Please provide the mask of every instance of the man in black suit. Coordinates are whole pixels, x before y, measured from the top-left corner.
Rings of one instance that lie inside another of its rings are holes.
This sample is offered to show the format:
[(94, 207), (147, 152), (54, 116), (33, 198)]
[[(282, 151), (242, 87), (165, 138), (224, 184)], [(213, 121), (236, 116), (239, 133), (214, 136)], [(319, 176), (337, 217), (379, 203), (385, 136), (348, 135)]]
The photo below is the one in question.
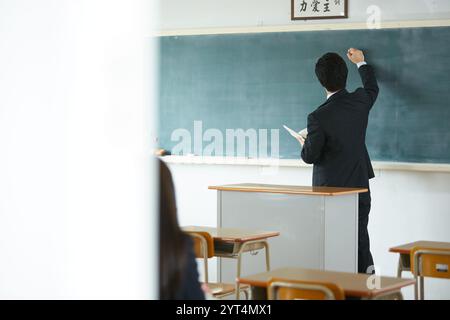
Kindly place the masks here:
[[(306, 139), (299, 138), (299, 142), (303, 145), (301, 156), (306, 163), (314, 164), (313, 173), (313, 186), (345, 187), (360, 187), (369, 188), (369, 179), (374, 178), (374, 173), (365, 143), (365, 139), (369, 113), (377, 97), (379, 90), (373, 68), (365, 62), (363, 51), (351, 48), (347, 54), (350, 61), (357, 65), (364, 86), (351, 93), (345, 89), (348, 71), (345, 61), (336, 53), (327, 53), (318, 60), (315, 70), (317, 77), (327, 93), (327, 101), (308, 116), (308, 122), (307, 126), (308, 134)], [(370, 191), (359, 195), (359, 216), (358, 273), (373, 273), (373, 260), (370, 251), (369, 237), (367, 228), (371, 202)]]

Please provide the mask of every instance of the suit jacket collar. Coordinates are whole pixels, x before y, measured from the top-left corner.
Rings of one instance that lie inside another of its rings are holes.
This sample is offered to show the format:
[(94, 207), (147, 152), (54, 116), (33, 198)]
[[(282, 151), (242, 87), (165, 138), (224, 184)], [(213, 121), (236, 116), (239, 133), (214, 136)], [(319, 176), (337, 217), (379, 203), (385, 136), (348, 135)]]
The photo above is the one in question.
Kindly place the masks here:
[(326, 102), (329, 102), (333, 100), (337, 99), (337, 98), (347, 94), (348, 92), (345, 88), (335, 93), (329, 98), (328, 98)]
[(330, 102), (340, 98), (341, 97), (346, 95), (347, 93), (348, 95), (348, 91), (345, 88), (339, 91), (334, 94), (329, 98), (321, 105), (318, 108), (318, 109), (326, 105)]

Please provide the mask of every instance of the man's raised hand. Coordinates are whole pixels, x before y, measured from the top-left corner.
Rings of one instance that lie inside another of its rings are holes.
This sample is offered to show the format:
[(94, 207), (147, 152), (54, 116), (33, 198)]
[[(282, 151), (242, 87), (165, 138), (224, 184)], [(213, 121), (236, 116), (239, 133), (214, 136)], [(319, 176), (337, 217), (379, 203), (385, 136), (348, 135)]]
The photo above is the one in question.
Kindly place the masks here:
[(355, 64), (359, 63), (364, 61), (365, 58), (364, 57), (363, 51), (354, 48), (350, 48), (349, 50), (348, 48), (347, 56), (349, 60)]

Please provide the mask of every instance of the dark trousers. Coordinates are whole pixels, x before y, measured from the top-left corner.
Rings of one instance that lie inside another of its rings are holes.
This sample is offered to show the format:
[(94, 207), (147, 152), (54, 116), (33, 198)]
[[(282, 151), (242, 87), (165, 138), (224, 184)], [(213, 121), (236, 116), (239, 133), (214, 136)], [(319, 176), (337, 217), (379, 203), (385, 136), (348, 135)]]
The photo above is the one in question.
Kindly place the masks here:
[(358, 273), (374, 273), (373, 269), (368, 272), (368, 268), (374, 264), (372, 256), (370, 250), (370, 244), (368, 230), (367, 228), (369, 220), (369, 214), (371, 206), (371, 197), (370, 192), (359, 194), (359, 219), (358, 242)]

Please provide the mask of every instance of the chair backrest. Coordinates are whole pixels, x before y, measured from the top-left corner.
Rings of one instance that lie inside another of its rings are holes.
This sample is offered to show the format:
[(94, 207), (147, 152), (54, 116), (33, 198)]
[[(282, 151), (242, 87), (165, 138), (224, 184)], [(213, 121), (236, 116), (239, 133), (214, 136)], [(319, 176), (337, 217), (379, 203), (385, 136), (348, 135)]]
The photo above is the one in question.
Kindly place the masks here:
[(411, 263), (411, 271), (414, 275), (418, 276), (438, 278), (443, 278), (450, 279), (450, 250), (434, 249), (427, 248), (423, 247), (414, 247), (411, 251), (410, 255)]
[(197, 232), (186, 232), (193, 238), (194, 244), (194, 251), (197, 258), (210, 258), (214, 256), (214, 241), (212, 236), (207, 232), (199, 232), (195, 231)]
[(342, 288), (332, 283), (313, 282), (305, 281), (297, 281), (273, 278), (270, 282), (268, 288), (268, 298), (271, 300), (340, 300), (345, 300), (345, 294)]

